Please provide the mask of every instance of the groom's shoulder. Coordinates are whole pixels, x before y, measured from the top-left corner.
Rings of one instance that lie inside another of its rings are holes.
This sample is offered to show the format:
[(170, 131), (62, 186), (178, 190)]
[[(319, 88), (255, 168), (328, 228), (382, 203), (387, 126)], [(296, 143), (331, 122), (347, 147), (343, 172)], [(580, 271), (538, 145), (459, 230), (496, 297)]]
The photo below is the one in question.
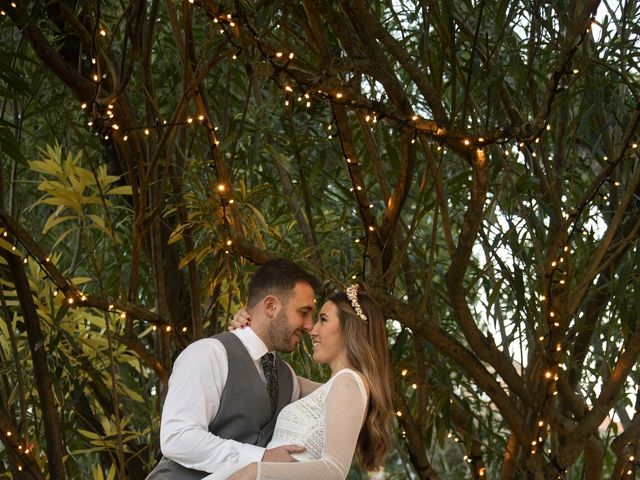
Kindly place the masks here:
[(220, 340), (214, 337), (208, 337), (193, 342), (186, 347), (180, 354), (178, 358), (183, 357), (193, 357), (205, 355), (213, 355), (224, 354), (224, 348)]

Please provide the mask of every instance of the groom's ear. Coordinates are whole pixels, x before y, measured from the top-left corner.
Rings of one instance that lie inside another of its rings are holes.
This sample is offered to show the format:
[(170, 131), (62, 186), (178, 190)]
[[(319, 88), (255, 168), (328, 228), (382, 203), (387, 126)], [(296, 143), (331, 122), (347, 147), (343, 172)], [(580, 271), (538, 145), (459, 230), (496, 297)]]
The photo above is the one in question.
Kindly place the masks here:
[(263, 304), (265, 315), (269, 318), (275, 318), (279, 312), (281, 307), (281, 303), (279, 299), (275, 295), (269, 294), (263, 299)]

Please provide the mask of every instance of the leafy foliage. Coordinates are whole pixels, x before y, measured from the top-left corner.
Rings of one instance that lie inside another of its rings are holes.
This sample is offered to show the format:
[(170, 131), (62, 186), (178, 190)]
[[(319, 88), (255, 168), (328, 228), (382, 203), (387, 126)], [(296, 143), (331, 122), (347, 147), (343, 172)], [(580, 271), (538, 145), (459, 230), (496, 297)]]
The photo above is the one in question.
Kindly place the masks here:
[[(396, 380), (396, 444), (381, 475), (391, 478), (622, 478), (640, 456), (638, 290), (639, 187), (637, 86), (638, 8), (633, 2), (426, 2), (422, 1), (182, 2), (22, 2), (15, 6), (3, 0), (0, 28), (0, 153), (2, 160), (2, 338), (2, 430), (13, 428), (22, 445), (3, 437), (1, 476), (36, 463), (30, 478), (61, 475), (52, 459), (60, 456), (71, 478), (144, 478), (158, 451), (159, 413), (172, 360), (188, 342), (220, 331), (245, 298), (247, 277), (269, 254), (296, 258), (327, 280), (327, 291), (355, 280), (364, 282), (385, 310)], [(311, 362), (305, 345), (289, 359), (303, 375), (325, 380), (328, 370)], [(13, 256), (19, 254), (31, 294), (24, 296)], [(60, 452), (45, 442), (59, 416)], [(34, 351), (46, 349), (46, 372), (37, 369)], [(42, 395), (47, 387), (57, 407), (51, 412)], [(40, 341), (32, 330), (34, 322), (43, 330)], [(27, 315), (30, 297), (38, 318)], [(355, 464), (349, 478), (363, 476)]]

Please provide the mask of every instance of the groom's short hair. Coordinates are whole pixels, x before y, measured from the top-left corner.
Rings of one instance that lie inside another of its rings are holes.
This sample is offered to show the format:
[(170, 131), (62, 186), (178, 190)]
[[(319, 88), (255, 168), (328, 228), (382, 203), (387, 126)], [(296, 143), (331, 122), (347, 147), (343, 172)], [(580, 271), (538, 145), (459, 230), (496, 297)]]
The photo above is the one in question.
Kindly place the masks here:
[(282, 302), (286, 303), (292, 291), (298, 283), (305, 283), (312, 287), (315, 293), (319, 291), (321, 284), (318, 278), (305, 270), (295, 262), (285, 258), (273, 258), (266, 261), (254, 274), (249, 283), (247, 306), (250, 308), (254, 306), (268, 294), (273, 294), (279, 297)]

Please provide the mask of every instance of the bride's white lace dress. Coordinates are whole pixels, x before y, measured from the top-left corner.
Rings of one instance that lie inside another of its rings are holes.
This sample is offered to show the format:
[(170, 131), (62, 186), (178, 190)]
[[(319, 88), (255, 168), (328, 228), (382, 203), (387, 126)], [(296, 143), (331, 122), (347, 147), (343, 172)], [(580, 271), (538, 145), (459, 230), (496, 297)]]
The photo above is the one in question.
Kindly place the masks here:
[(336, 373), (329, 381), (307, 396), (285, 407), (279, 414), (272, 439), (267, 448), (290, 444), (303, 445), (306, 449), (305, 453), (293, 455), (301, 462), (297, 463), (284, 463), (262, 462), (258, 465), (258, 480), (265, 480), (316, 480), (345, 479), (350, 468), (359, 434), (367, 408), (367, 393), (360, 375), (353, 370), (343, 369)]
[[(344, 480), (348, 473), (354, 454), (357, 441), (366, 413), (368, 402), (367, 392), (360, 374), (350, 369), (344, 369), (339, 371), (324, 384), (308, 395), (282, 409), (277, 419), (273, 437), (267, 448), (290, 444), (303, 445), (306, 449), (305, 453), (293, 455), (300, 462), (258, 462), (257, 480)], [(202, 480), (216, 480), (230, 476), (234, 472), (228, 471), (220, 471), (206, 477)]]

